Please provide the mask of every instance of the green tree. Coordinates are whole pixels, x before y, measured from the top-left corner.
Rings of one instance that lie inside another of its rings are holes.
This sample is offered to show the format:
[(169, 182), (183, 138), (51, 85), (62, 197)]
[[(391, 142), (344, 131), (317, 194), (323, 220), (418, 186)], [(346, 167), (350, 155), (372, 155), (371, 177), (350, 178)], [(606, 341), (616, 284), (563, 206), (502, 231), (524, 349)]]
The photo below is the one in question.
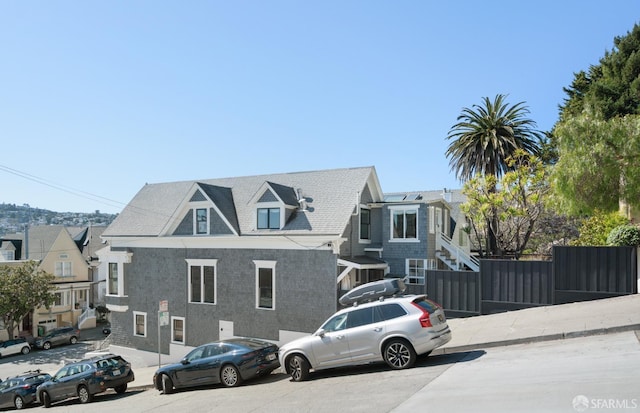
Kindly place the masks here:
[(483, 105), (474, 105), (470, 108), (463, 108), (461, 115), (457, 118), (458, 122), (451, 128), (446, 139), (452, 141), (446, 151), (446, 155), (450, 160), (450, 166), (458, 178), (464, 181), (471, 179), (475, 175), (491, 175), (497, 178), (510, 169), (506, 160), (515, 153), (517, 149), (522, 149), (531, 154), (537, 155), (540, 149), (539, 142), (542, 138), (542, 133), (535, 129), (536, 123), (527, 117), (529, 113), (528, 107), (522, 102), (512, 105), (505, 102), (505, 96), (498, 94), (492, 102), (488, 97), (483, 98)]
[(0, 266), (0, 314), (10, 337), (14, 336), (15, 331), (21, 321), (33, 310), (42, 306), (49, 308), (55, 300), (55, 292), (56, 288), (53, 283), (55, 276), (38, 269), (38, 264), (34, 261), (29, 261), (19, 266)]
[(564, 89), (568, 96), (561, 107), (560, 118), (564, 120), (586, 113), (598, 113), (606, 120), (630, 114), (640, 115), (640, 27), (637, 23), (631, 31), (624, 36), (615, 37), (613, 50), (605, 52), (605, 56), (599, 60), (599, 64), (591, 66), (587, 72), (581, 71), (574, 75), (574, 79), (570, 87)]
[[(506, 103), (504, 95), (498, 94), (493, 101), (485, 97), (482, 105), (474, 105), (470, 108), (463, 108), (461, 115), (457, 118), (457, 122), (450, 130), (446, 139), (451, 141), (445, 155), (450, 159), (450, 167), (462, 181), (468, 181), (476, 175), (499, 178), (512, 167), (507, 164), (507, 159), (515, 154), (517, 150), (521, 149), (528, 153), (536, 155), (540, 152), (539, 142), (542, 138), (542, 133), (535, 128), (537, 124), (526, 116), (530, 113), (523, 101), (513, 105)], [(489, 251), (493, 254), (498, 253), (497, 236), (494, 230), (498, 225), (497, 211), (489, 211), (487, 216), (488, 222), (484, 224), (488, 231)]]
[(608, 237), (612, 230), (617, 227), (628, 224), (629, 220), (621, 215), (617, 212), (606, 212), (599, 210), (595, 210), (590, 217), (584, 220), (579, 230), (580, 234), (578, 238), (571, 245), (584, 246), (606, 246)]
[(629, 206), (640, 207), (640, 116), (632, 115), (605, 120), (593, 116), (582, 115), (565, 120), (556, 125), (556, 130), (559, 158), (553, 169), (553, 188), (566, 212), (578, 215), (591, 214), (596, 208), (606, 211), (623, 210)]
[[(499, 180), (493, 175), (477, 176), (467, 181), (462, 189), (467, 201), (460, 207), (468, 218), (471, 230), (479, 245), (484, 245), (489, 233), (496, 234), (496, 250), (491, 252), (500, 257), (509, 256), (520, 257), (525, 250), (530, 240), (538, 220), (543, 214), (549, 189), (546, 169), (540, 159), (520, 149), (506, 160), (509, 170)], [(494, 215), (498, 218), (492, 219)], [(486, 255), (481, 251), (482, 256)]]

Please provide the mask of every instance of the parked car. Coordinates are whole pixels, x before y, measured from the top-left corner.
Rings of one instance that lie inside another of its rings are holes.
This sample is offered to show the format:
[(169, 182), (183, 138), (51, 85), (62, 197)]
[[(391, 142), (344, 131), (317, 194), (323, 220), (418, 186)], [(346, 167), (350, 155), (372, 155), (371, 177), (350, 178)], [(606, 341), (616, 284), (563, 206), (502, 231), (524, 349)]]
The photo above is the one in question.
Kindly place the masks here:
[(8, 340), (0, 343), (0, 357), (4, 357), (10, 355), (22, 353), (23, 354), (27, 354), (31, 351), (31, 347), (25, 337), (16, 337), (18, 338)]
[(17, 409), (21, 409), (36, 401), (36, 389), (42, 383), (51, 379), (50, 375), (39, 370), (27, 372), (13, 377), (7, 378), (4, 382), (0, 382), (0, 408), (14, 407)]
[(37, 390), (37, 399), (46, 407), (50, 407), (52, 403), (70, 398), (77, 397), (82, 404), (92, 401), (94, 395), (112, 388), (119, 394), (126, 392), (129, 383), (136, 379), (129, 363), (119, 355), (107, 354), (68, 364), (63, 367), (48, 381), (39, 386)]
[(258, 376), (269, 374), (280, 366), (278, 360), (278, 346), (272, 343), (252, 338), (234, 338), (227, 340), (214, 342), (197, 347), (185, 356), (180, 363), (172, 364), (161, 367), (154, 374), (153, 382), (156, 388), (166, 394), (171, 393), (174, 388), (181, 388), (220, 383), (227, 387), (234, 387), (240, 385), (244, 380), (248, 380)]
[(80, 330), (74, 327), (58, 327), (60, 328), (55, 328), (48, 332), (45, 336), (39, 337), (35, 340), (35, 346), (40, 349), (48, 350), (53, 346), (65, 344), (73, 344), (77, 343), (80, 337)]
[(286, 373), (291, 375), (293, 381), (302, 381), (309, 378), (310, 370), (314, 370), (385, 361), (392, 369), (403, 369), (412, 367), (418, 355), (427, 355), (434, 349), (443, 345), (451, 340), (451, 332), (446, 321), (444, 311), (440, 305), (430, 300), (424, 295), (397, 295), (405, 290), (401, 280), (384, 280), (357, 287), (368, 293), (363, 295), (365, 303), (353, 299), (361, 294), (355, 289), (349, 292), (349, 297), (341, 302), (355, 302), (354, 306), (340, 310), (332, 316), (313, 334), (293, 341), (280, 347), (279, 361)]

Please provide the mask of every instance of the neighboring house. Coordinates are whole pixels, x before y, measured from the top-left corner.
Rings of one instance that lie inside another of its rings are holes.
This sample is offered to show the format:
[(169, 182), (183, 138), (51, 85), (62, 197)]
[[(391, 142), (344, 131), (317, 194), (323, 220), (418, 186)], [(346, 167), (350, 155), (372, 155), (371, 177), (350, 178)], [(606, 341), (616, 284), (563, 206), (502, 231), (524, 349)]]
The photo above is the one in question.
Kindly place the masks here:
[(446, 201), (407, 197), (385, 200), (374, 166), (306, 172), (153, 184), (145, 185), (103, 233), (109, 246), (97, 252), (100, 262), (107, 266), (107, 307), (111, 310), (112, 346), (122, 353), (128, 348), (165, 353), (176, 359), (193, 347), (209, 341), (236, 336), (249, 336), (284, 342), (314, 329), (337, 309), (339, 294), (359, 284), (389, 276), (408, 277), (409, 282), (422, 283), (427, 268), (436, 265), (435, 246), (437, 234), (442, 231), (450, 235), (449, 205)]
[[(41, 335), (52, 328), (68, 325), (74, 325), (84, 328), (95, 327), (95, 312), (89, 307), (100, 298), (104, 304), (104, 279), (101, 284), (98, 279), (99, 263), (96, 253), (98, 249), (106, 247), (99, 236), (106, 227), (82, 227), (44, 226), (27, 227), (26, 235), (21, 233), (4, 236), (0, 241), (0, 265), (20, 265), (29, 260), (37, 261), (41, 270), (55, 275), (56, 301), (49, 309), (43, 307), (36, 309), (19, 324), (20, 335), (31, 336)], [(101, 298), (99, 287), (102, 283), (103, 291)]]

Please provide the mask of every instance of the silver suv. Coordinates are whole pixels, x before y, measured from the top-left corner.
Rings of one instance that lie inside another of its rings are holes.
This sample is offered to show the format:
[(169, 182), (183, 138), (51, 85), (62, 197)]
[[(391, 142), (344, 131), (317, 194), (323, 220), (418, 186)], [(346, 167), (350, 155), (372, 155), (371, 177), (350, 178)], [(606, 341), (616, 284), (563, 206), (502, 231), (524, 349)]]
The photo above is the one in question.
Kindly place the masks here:
[(35, 346), (39, 349), (49, 350), (53, 346), (64, 344), (76, 344), (80, 336), (80, 330), (73, 327), (58, 327), (60, 328), (55, 328), (42, 337), (38, 337), (35, 342)]
[[(364, 294), (355, 289), (350, 292), (351, 297), (363, 297), (367, 300), (376, 300), (363, 303), (356, 299), (354, 306), (338, 311), (330, 318), (312, 335), (295, 340), (280, 347), (279, 361), (286, 373), (291, 375), (293, 381), (303, 381), (308, 379), (310, 370), (314, 370), (385, 361), (392, 369), (403, 369), (412, 367), (418, 355), (428, 355), (432, 350), (445, 344), (451, 340), (451, 333), (441, 306), (422, 295), (394, 296), (399, 292), (404, 292), (404, 283), (393, 280), (396, 287), (389, 289), (390, 280), (384, 280), (359, 287)], [(350, 301), (343, 298), (341, 302)]]

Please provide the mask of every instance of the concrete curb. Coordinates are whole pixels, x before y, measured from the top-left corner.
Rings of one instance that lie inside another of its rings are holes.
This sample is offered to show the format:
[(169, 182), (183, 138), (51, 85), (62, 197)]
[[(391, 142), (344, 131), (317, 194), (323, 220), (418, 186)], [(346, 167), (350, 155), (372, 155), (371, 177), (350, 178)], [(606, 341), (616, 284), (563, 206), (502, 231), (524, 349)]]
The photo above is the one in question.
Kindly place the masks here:
[(438, 355), (477, 350), (481, 349), (531, 343), (560, 340), (574, 338), (617, 333), (631, 331), (640, 331), (640, 324), (627, 325), (587, 330), (552, 334), (533, 337), (528, 337), (506, 340), (491, 342), (472, 344), (460, 346), (439, 348), (433, 351), (430, 355)]

